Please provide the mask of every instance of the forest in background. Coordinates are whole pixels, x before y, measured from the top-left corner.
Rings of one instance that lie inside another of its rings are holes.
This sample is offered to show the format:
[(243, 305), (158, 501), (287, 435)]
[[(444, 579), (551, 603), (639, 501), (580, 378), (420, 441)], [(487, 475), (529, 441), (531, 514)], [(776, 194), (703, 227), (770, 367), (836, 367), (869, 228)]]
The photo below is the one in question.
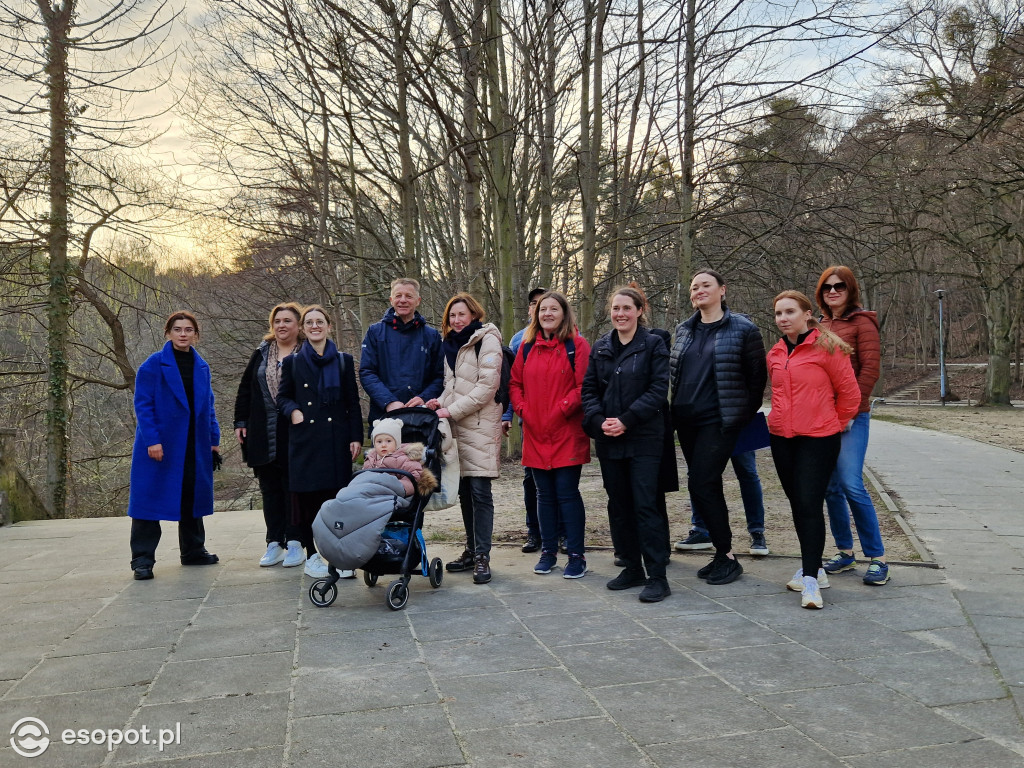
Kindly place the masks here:
[[(671, 328), (688, 315), (688, 284), (693, 269), (708, 265), (727, 275), (730, 305), (751, 315), (772, 342), (771, 298), (785, 287), (810, 291), (824, 266), (843, 262), (859, 275), (865, 305), (879, 312), (886, 362), (935, 363), (939, 347), (937, 290), (943, 289), (946, 356), (988, 362), (984, 401), (1004, 405), (1021, 375), (1021, 319), (1024, 312), (1024, 30), (1021, 3), (1006, 0), (806, 3), (674, 0), (370, 0), (357, 4), (332, 0), (221, 0), (190, 16), (164, 1), (0, 2), (0, 128), (0, 408), (18, 432), (17, 463), (55, 515), (120, 514), (126, 501), (135, 367), (162, 343), (162, 320), (173, 308), (188, 307), (201, 317), (200, 351), (211, 364), (225, 444), (230, 444), (231, 408), (243, 365), (265, 329), (267, 310), (280, 299), (322, 303), (332, 312), (340, 347), (357, 355), (364, 329), (385, 310), (390, 279), (411, 274), (423, 282), (423, 312), (436, 326), (446, 298), (467, 288), (480, 297), (507, 340), (524, 322), (525, 293), (536, 284), (557, 288), (571, 297), (582, 333), (591, 339), (608, 329), (603, 306), (612, 287), (636, 279), (651, 297), (655, 325)], [(189, 116), (189, 161), (211, 181), (201, 190), (145, 155), (167, 111)], [(177, 227), (206, 233), (215, 262), (169, 263), (155, 247), (161, 233)]]

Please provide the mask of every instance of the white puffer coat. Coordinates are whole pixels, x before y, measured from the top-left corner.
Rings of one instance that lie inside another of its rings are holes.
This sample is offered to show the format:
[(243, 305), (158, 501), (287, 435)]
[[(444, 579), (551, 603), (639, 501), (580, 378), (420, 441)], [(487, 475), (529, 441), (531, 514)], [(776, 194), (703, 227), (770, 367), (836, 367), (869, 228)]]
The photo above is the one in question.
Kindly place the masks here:
[[(455, 371), (450, 370), (446, 360), (444, 367), (444, 390), (438, 400), (449, 411), (454, 435), (457, 440), (461, 477), (499, 477), (502, 407), (494, 399), (500, 380), (502, 361), (502, 336), (492, 323), (486, 323), (474, 333), (456, 355)], [(482, 341), (478, 355), (474, 345)]]

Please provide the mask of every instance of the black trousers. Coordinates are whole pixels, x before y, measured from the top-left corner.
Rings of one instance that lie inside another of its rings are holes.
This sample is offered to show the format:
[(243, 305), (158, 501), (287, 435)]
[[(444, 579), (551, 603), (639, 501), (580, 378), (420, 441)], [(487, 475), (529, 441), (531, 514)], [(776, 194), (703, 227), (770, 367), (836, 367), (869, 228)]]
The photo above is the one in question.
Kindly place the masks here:
[(667, 519), (658, 504), (658, 481), (661, 459), (660, 454), (617, 459), (599, 458), (604, 488), (608, 496), (608, 509), (609, 523), (614, 549), (629, 570), (638, 571), (645, 567), (648, 578), (665, 578), (670, 546)]
[[(160, 520), (148, 520), (133, 518), (130, 541), (132, 555), (131, 566), (133, 570), (140, 567), (152, 567), (156, 562), (155, 553), (162, 533)], [(205, 552), (205, 529), (202, 517), (194, 517), (189, 514), (182, 517), (178, 525), (178, 538), (181, 558), (185, 558)]]
[(773, 459), (784, 491), (789, 499), (801, 551), (803, 574), (816, 576), (821, 565), (825, 541), (825, 528), (824, 505), (825, 493), (837, 462), (841, 445), (841, 433), (825, 437), (812, 437), (800, 436), (787, 438), (771, 435), (770, 442)]
[(725, 554), (732, 550), (732, 538), (728, 509), (724, 494), (723, 475), (737, 441), (740, 429), (728, 429), (723, 431), (721, 422), (703, 426), (690, 426), (682, 423), (678, 427), (679, 440), (687, 463), (687, 486), (693, 508), (699, 510), (717, 553)]
[(288, 469), (274, 464), (268, 464), (254, 469), (259, 484), (263, 505), (263, 511), (266, 527), (266, 544), (276, 542), (284, 546), (288, 540), (297, 540), (297, 532), (290, 513), (291, 500), (287, 485), (288, 477)]
[(292, 494), (291, 518), (295, 537), (304, 547), (308, 557), (316, 552), (312, 531), (312, 523), (324, 502), (335, 497), (340, 488), (302, 492)]
[(481, 554), (489, 555), (492, 544), (494, 509), (492, 491), (492, 478), (462, 476), (459, 485), (459, 500), (467, 537), (467, 549), (475, 555)]

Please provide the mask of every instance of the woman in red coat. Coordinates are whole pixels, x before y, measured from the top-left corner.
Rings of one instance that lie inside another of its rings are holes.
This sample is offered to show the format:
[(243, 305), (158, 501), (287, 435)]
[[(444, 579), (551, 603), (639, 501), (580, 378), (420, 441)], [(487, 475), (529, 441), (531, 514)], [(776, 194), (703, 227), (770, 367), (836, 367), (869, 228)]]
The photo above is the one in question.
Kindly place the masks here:
[(772, 387), (772, 406), (768, 419), (772, 456), (784, 490), (789, 500), (801, 550), (802, 566), (786, 587), (802, 592), (802, 607), (823, 608), (820, 589), (829, 587), (827, 577), (821, 567), (825, 541), (824, 502), (825, 494), (839, 455), (842, 432), (857, 412), (860, 402), (860, 392), (849, 359), (850, 346), (830, 332), (819, 328), (812, 314), (812, 303), (803, 293), (784, 290), (774, 301), (775, 321), (783, 336), (767, 355), (767, 365)]
[(533, 572), (540, 574), (549, 574), (557, 561), (559, 520), (563, 522), (569, 559), (563, 571), (564, 578), (581, 578), (587, 569), (584, 553), (585, 508), (578, 488), (583, 464), (590, 462), (590, 441), (582, 427), (581, 387), (590, 355), (589, 343), (576, 332), (573, 315), (565, 296), (556, 292), (546, 292), (540, 299), (533, 317), (524, 335), (511, 371), (510, 390), (511, 404), (523, 423), (523, 465), (531, 470), (538, 491), (538, 516), (541, 532), (541, 556)]

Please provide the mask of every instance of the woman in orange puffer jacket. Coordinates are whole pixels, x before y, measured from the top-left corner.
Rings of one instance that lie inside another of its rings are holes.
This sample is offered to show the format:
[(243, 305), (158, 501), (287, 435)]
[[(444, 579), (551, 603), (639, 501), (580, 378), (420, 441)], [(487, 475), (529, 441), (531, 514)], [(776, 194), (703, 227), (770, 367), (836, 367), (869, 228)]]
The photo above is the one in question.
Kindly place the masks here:
[(850, 347), (829, 331), (821, 329), (813, 318), (811, 301), (798, 291), (783, 291), (774, 300), (775, 321), (784, 336), (767, 354), (767, 365), (772, 387), (772, 408), (768, 417), (772, 455), (783, 488), (789, 500), (801, 550), (802, 566), (786, 587), (802, 592), (802, 607), (823, 608), (820, 589), (828, 586), (827, 577), (821, 567), (825, 538), (824, 497), (840, 451), (842, 433), (859, 409), (861, 397), (849, 359)]

